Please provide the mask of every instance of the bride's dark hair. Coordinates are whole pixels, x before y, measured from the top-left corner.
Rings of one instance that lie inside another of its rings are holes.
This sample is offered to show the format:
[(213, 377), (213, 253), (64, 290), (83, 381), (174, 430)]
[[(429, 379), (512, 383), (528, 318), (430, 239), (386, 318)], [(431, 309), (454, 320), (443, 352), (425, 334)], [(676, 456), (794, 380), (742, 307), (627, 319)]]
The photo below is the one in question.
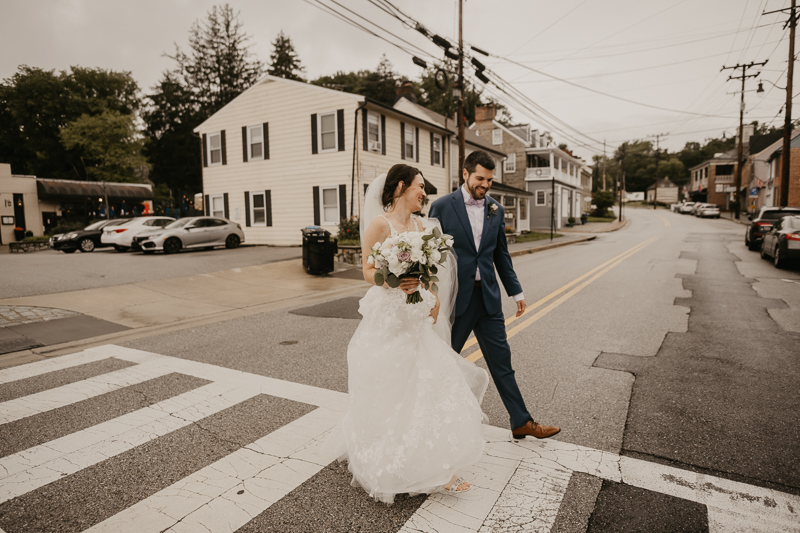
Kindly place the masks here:
[(394, 194), (398, 184), (402, 182), (404, 185), (402, 189), (403, 193), (410, 186), (417, 175), (423, 175), (418, 169), (404, 164), (395, 164), (388, 172), (386, 178), (384, 187), (381, 198), (381, 202), (385, 209), (392, 205), (394, 198)]

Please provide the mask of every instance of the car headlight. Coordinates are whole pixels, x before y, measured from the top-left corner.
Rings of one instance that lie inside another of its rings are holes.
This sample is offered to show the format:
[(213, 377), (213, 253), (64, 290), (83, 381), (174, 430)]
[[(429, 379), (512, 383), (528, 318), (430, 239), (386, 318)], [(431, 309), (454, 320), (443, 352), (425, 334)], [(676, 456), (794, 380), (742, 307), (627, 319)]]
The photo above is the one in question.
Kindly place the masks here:
[(73, 239), (78, 237), (78, 233), (71, 233), (66, 236), (67, 239)]

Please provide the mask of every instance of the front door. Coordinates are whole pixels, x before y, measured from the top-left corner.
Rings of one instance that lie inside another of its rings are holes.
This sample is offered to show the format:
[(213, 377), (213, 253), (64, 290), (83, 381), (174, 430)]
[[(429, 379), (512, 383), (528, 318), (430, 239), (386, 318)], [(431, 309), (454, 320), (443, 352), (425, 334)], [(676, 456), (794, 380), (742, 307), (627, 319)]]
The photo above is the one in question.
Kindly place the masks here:
[(14, 209), (15, 223), (15, 227), (20, 227), (26, 229), (25, 215), (24, 208), (24, 200), (22, 194), (13, 194)]

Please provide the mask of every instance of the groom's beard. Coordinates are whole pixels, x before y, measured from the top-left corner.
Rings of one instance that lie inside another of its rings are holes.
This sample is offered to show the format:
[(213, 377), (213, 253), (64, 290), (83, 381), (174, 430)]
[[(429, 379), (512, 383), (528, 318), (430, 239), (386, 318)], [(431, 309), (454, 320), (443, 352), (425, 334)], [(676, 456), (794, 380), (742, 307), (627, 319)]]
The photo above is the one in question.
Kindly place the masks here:
[(467, 189), (471, 196), (476, 200), (480, 200), (484, 199), (489, 189), (484, 187), (480, 188), (478, 186), (474, 186), (467, 182)]

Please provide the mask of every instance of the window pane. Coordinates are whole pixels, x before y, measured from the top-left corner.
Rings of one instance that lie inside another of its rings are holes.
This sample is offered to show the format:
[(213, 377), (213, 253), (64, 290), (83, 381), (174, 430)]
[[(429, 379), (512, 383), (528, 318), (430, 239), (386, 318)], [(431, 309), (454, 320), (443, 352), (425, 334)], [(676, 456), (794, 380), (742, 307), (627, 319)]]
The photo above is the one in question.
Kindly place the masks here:
[(337, 202), (337, 190), (331, 188), (329, 189), (323, 189), (323, 206), (326, 208), (331, 207), (336, 208), (338, 207)]
[(335, 118), (333, 114), (330, 114), (321, 116), (321, 131), (324, 133), (329, 132), (333, 132), (335, 129)]
[(210, 160), (211, 158), (211, 163), (217, 163), (221, 162), (221, 150), (217, 149), (215, 150), (211, 150), (211, 154)]
[(335, 223), (338, 218), (338, 207), (326, 207), (324, 210), (325, 221)]
[(261, 208), (262, 209), (254, 209), (253, 214), (253, 223), (257, 225), (260, 224), (264, 224), (266, 220), (265, 213), (265, 209)]
[(262, 142), (257, 142), (259, 143), (255, 143), (251, 144), (251, 158), (261, 158), (263, 154), (262, 153)]
[(216, 134), (209, 137), (210, 145), (211, 149), (219, 149), (221, 145), (220, 142), (220, 135)]
[(254, 126), (250, 128), (250, 139), (251, 143), (256, 143), (262, 141), (262, 137), (263, 131), (261, 126)]
[(253, 197), (253, 207), (256, 209), (265, 207), (264, 206), (264, 195), (262, 194), (254, 194)]
[(406, 144), (406, 158), (411, 159), (415, 158), (414, 157), (414, 148), (413, 144), (407, 143)]
[(377, 124), (370, 123), (368, 127), (369, 131), (368, 132), (368, 137), (369, 141), (379, 142), (379, 129)]
[(322, 150), (334, 149), (336, 148), (335, 139), (335, 133), (331, 132), (332, 133), (322, 133)]

